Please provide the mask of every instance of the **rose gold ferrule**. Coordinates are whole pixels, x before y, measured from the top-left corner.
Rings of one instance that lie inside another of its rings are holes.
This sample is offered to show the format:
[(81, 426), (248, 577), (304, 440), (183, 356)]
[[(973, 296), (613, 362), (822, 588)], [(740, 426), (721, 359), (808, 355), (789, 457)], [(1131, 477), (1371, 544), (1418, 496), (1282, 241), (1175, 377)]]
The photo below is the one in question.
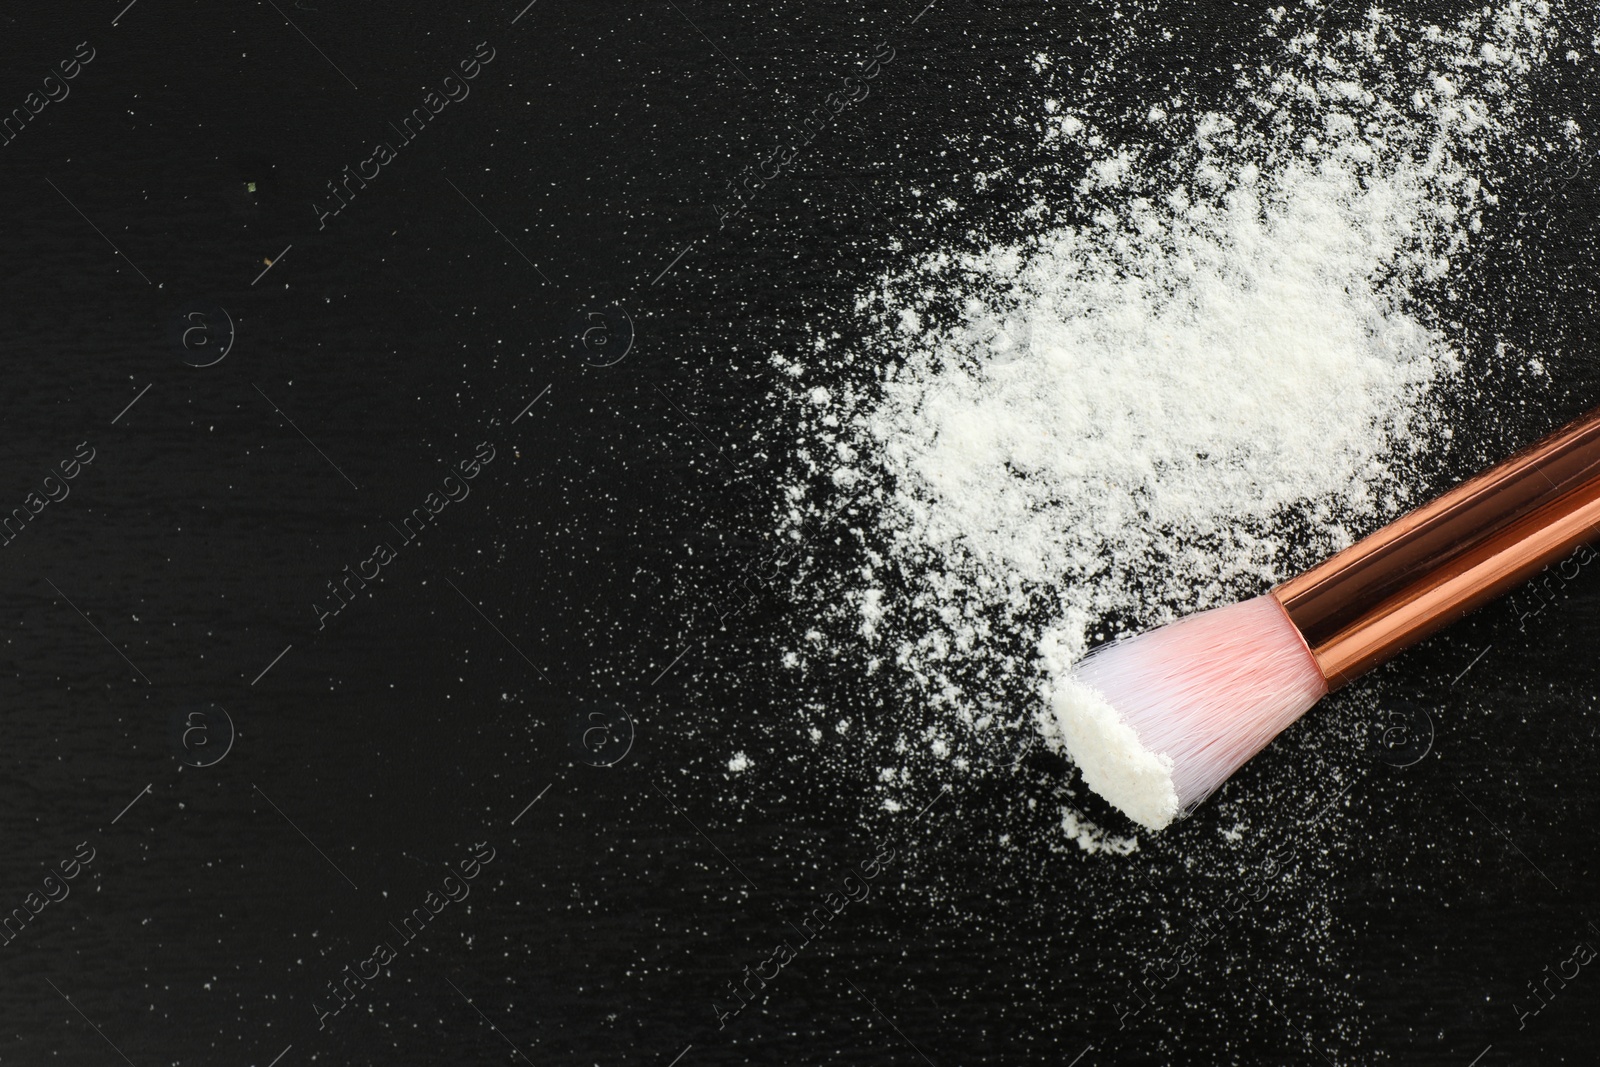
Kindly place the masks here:
[(1339, 687), (1521, 583), (1600, 534), (1600, 413), (1597, 409), (1271, 591), (1305, 639), (1332, 690)]

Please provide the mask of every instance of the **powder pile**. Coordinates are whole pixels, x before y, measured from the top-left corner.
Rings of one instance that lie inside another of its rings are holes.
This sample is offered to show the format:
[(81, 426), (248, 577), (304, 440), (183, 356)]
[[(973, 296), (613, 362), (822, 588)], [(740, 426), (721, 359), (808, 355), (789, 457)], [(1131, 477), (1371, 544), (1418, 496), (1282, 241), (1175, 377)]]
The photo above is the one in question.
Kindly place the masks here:
[[(1323, 31), (1319, 8), (1268, 12), (1260, 62), (1241, 66), (1234, 97), (1202, 109), (1181, 95), (1150, 102), (1145, 135), (1110, 134), (1092, 94), (1043, 101), (1038, 135), (1080, 165), (1066, 205), (1057, 191), (1026, 207), (1022, 231), (1004, 240), (969, 239), (963, 251), (932, 255), (883, 280), (858, 306), (872, 339), (840, 352), (825, 338), (807, 356), (778, 355), (804, 433), (783, 533), (797, 540), (822, 525), (857, 546), (863, 565), (842, 579), (822, 578), (818, 612), (863, 647), (867, 670), (894, 672), (904, 693), (936, 719), (900, 747), (931, 747), (1048, 708), (1049, 681), (1097, 641), (1259, 592), (1402, 511), (1424, 487), (1410, 460), (1449, 443), (1441, 390), (1461, 369), (1439, 313), (1494, 196), (1490, 161), (1516, 133), (1522, 84), (1556, 46), (1546, 4), (1507, 3), (1444, 29), (1373, 9), (1352, 29)], [(824, 643), (816, 629), (785, 653), (802, 674)]]

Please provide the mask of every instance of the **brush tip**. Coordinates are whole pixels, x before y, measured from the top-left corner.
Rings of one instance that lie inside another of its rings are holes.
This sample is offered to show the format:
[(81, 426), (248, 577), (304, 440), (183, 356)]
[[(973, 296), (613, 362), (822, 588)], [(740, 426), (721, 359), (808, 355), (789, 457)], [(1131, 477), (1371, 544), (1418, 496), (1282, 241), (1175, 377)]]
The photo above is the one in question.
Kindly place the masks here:
[(1101, 694), (1069, 676), (1058, 680), (1052, 688), (1048, 715), (1042, 720), (1046, 738), (1071, 754), (1089, 788), (1141, 825), (1158, 831), (1176, 819), (1181, 807), (1172, 774), (1174, 764), (1171, 757), (1151, 751), (1140, 740), (1136, 732)]
[(1278, 601), (1269, 594), (1222, 608), (1213, 609), (1099, 649), (1049, 681), (1041, 726), (1047, 740), (1070, 754), (1091, 789), (1145, 827), (1158, 831), (1200, 802), (1329, 690), (1314, 656)]

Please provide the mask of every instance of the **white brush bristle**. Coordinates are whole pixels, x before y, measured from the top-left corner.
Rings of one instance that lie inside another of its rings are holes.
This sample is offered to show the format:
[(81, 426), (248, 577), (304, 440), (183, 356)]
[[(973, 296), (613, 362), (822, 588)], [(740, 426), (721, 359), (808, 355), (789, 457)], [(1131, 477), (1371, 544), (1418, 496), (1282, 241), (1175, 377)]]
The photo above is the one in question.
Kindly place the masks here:
[(1244, 602), (1196, 614), (1164, 627), (1099, 648), (1050, 685), (1045, 731), (1066, 748), (1090, 788), (1142, 825), (1157, 830), (1197, 804), (1328, 692), (1328, 685), (1302, 637), (1273, 596), (1265, 595)]

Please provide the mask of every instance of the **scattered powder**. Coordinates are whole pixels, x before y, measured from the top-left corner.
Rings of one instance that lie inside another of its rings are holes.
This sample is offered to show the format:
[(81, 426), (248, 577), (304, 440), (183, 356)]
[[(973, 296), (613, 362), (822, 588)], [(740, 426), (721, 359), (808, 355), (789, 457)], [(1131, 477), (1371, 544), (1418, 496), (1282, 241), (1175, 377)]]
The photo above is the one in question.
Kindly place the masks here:
[[(1180, 826), (1150, 836), (1099, 801), (1036, 725), (1046, 648), (1064, 664), (1119, 633), (1255, 594), (1412, 504), (1435, 476), (1508, 443), (1505, 428), (1475, 426), (1454, 446), (1449, 418), (1463, 392), (1534, 378), (1533, 352), (1495, 354), (1483, 307), (1502, 306), (1502, 255), (1542, 288), (1555, 271), (1534, 238), (1548, 206), (1539, 181), (1569, 176), (1581, 136), (1548, 101), (1576, 90), (1539, 66), (1569, 46), (1550, 40), (1543, 8), (1509, 3), (1434, 30), (1406, 10), (1369, 16), (1350, 6), (1264, 10), (1261, 36), (1182, 31), (1168, 61), (1166, 8), (1134, 3), (1087, 48), (1015, 62), (1010, 85), (1034, 85), (989, 119), (955, 114), (947, 159), (888, 191), (875, 227), (905, 234), (888, 274), (864, 287), (855, 317), (819, 306), (811, 342), (774, 355), (792, 461), (774, 531), (795, 547), (770, 619), (776, 692), (759, 725), (799, 750), (788, 755), (741, 734), (717, 755), (750, 752), (759, 768), (736, 779), (739, 792), (767, 786), (775, 810), (791, 811), (793, 770), (812, 799), (857, 813), (872, 838), (904, 841), (896, 890), (948, 911), (945, 946), (1005, 945), (1010, 1003), (1055, 1005), (1018, 1017), (1034, 1047), (1080, 1052), (1082, 1035), (1116, 1033), (1129, 1058), (1181, 1062), (1201, 1030), (1237, 1063), (1289, 1042), (1280, 1012), (1318, 1011), (1317, 1044), (1338, 1064), (1384, 1061), (1372, 1038), (1385, 1007), (1364, 1005), (1357, 948), (1384, 925), (1345, 859), (1369, 847), (1372, 816), (1383, 812), (1382, 775), (1339, 795), (1380, 692), (1344, 696), (1235, 791), (1224, 791)], [(1197, 929), (1227, 929), (1226, 950), (1207, 950), (1134, 1021), (1120, 1018), (1152, 972), (1169, 973)], [(1591, 85), (1600, 42), (1585, 26), (1571, 36)], [(1436, 847), (1426, 819), (1404, 832), (1417, 855)], [(1532, 393), (1558, 391), (1561, 364), (1553, 358)], [(1228, 910), (1241, 886), (1252, 894), (1242, 915)], [(790, 865), (810, 863), (813, 833)]]
[[(839, 641), (860, 643), (874, 670), (891, 671), (943, 740), (1027, 722), (1039, 707), (1041, 641), (1053, 660), (1068, 664), (1096, 642), (1259, 592), (1411, 505), (1423, 486), (1412, 460), (1449, 443), (1441, 391), (1462, 368), (1437, 314), (1496, 199), (1487, 183), (1490, 152), (1515, 135), (1519, 80), (1544, 61), (1553, 38), (1544, 4), (1511, 3), (1444, 29), (1371, 8), (1362, 25), (1324, 38), (1310, 12), (1270, 11), (1263, 59), (1240, 72), (1234, 98), (1201, 110), (1181, 94), (1148, 102), (1146, 142), (1098, 117), (1093, 96), (1046, 100), (1032, 126), (1078, 176), (1025, 208), (1014, 235), (928, 256), (881, 281), (858, 305), (872, 337), (840, 346), (824, 335), (805, 356), (776, 355), (803, 432), (781, 533), (796, 541), (823, 530), (856, 548), (863, 565), (843, 577), (816, 573), (818, 628), (781, 653), (801, 676)], [(909, 723), (920, 753), (935, 739)]]
[(737, 752), (728, 761), (727, 768), (730, 773), (741, 773), (748, 769), (751, 765), (751, 761), (744, 752)]
[(1084, 852), (1093, 853), (1104, 851), (1125, 855), (1138, 850), (1137, 838), (1113, 836), (1070, 809), (1062, 808), (1062, 828), (1065, 835), (1076, 843)]

